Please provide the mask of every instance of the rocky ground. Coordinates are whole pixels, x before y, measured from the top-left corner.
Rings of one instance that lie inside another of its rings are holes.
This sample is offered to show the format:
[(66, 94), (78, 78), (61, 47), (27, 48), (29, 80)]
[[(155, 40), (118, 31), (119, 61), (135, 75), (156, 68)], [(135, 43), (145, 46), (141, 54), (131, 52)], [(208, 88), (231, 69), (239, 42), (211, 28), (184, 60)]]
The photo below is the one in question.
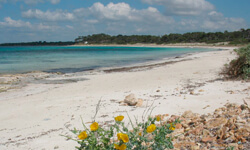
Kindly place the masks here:
[(219, 108), (215, 110), (213, 114), (201, 115), (193, 113), (189, 111), (184, 112), (181, 116), (177, 116), (173, 115), (167, 119), (169, 123), (179, 117), (182, 123), (176, 125), (176, 129), (171, 136), (175, 137), (173, 141), (176, 150), (184, 150), (188, 149), (193, 150), (208, 150), (229, 149), (231, 150), (234, 146), (234, 150), (244, 149), (245, 150), (250, 150), (250, 110), (247, 103), (241, 105), (231, 104), (226, 104), (225, 107)]

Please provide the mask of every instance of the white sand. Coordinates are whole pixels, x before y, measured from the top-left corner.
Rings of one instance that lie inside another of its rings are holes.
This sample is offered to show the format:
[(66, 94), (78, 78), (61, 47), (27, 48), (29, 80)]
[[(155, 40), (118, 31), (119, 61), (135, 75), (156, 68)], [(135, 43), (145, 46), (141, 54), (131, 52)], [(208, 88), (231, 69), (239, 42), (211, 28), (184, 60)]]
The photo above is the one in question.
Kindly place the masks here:
[[(72, 135), (66, 127), (82, 129), (80, 115), (86, 123), (91, 121), (95, 111), (95, 106), (101, 98), (101, 107), (96, 119), (97, 122), (112, 121), (114, 116), (122, 114), (126, 117), (125, 121), (128, 121), (125, 111), (128, 111), (131, 117), (135, 116), (140, 118), (147, 105), (153, 102), (156, 107), (153, 112), (153, 115), (158, 114), (180, 114), (187, 110), (202, 114), (212, 112), (217, 108), (222, 106), (228, 102), (242, 104), (244, 99), (249, 103), (250, 83), (238, 81), (221, 81), (219, 74), (224, 64), (236, 57), (231, 48), (225, 48), (231, 50), (200, 53), (185, 57), (193, 59), (151, 69), (132, 72), (100, 73), (94, 73), (91, 75), (83, 75), (84, 78), (88, 78), (89, 80), (73, 83), (52, 85), (44, 84), (31, 84), (21, 89), (12, 90), (8, 92), (0, 93), (0, 149), (3, 150), (26, 150), (30, 149), (39, 150), (44, 149), (49, 150), (54, 149), (66, 150), (73, 149), (78, 144), (73, 141), (67, 141), (60, 134), (67, 134)], [(118, 102), (123, 100), (128, 94), (133, 93), (139, 98), (141, 98), (145, 101), (142, 107), (119, 106)], [(194, 96), (188, 92), (190, 85), (194, 85)], [(160, 92), (155, 91), (160, 90)]]

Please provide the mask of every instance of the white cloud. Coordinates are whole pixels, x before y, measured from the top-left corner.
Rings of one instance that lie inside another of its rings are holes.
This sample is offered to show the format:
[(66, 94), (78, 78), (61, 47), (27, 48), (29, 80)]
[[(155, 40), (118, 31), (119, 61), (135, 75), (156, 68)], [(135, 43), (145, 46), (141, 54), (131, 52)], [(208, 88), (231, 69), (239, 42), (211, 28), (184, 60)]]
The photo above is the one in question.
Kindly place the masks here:
[(163, 5), (166, 9), (166, 13), (169, 15), (173, 14), (175, 15), (179, 15), (183, 16), (188, 15), (194, 16), (192, 15), (199, 15), (205, 12), (213, 10), (215, 7), (210, 3), (205, 0), (141, 0), (146, 3), (151, 4)]
[[(171, 17), (163, 15), (159, 10), (153, 7), (149, 7), (146, 9), (137, 9), (133, 8), (128, 4), (123, 2), (114, 4), (112, 2), (105, 5), (99, 2), (92, 4), (92, 7), (75, 9), (73, 12), (77, 19), (75, 19), (82, 23), (77, 23), (86, 29), (87, 28), (92, 31), (97, 30), (95, 32), (104, 32), (106, 29), (106, 33), (111, 33), (118, 34), (116, 33), (129, 34), (139, 34), (147, 32), (150, 30), (154, 31), (158, 34), (162, 32), (158, 30), (169, 25), (174, 22), (174, 19)], [(98, 26), (102, 26), (102, 29), (99, 31)], [(155, 28), (153, 27), (158, 26)], [(161, 28), (158, 27), (161, 26)]]
[[(106, 6), (101, 3), (97, 2), (99, 3), (94, 3), (91, 7), (87, 8), (83, 8), (77, 9), (74, 12), (75, 16), (82, 17), (95, 17), (93, 18), (88, 21), (93, 20), (95, 21), (90, 23), (105, 22), (109, 21), (124, 22), (144, 22), (142, 23), (148, 22), (153, 23), (151, 22), (158, 23), (171, 23), (173, 22), (173, 18), (162, 15), (156, 8), (152, 7), (148, 7), (147, 9), (143, 9), (139, 10), (134, 8), (131, 8), (129, 4), (125, 3), (124, 2), (115, 4), (111, 2), (112, 3), (107, 4)], [(151, 21), (147, 21), (149, 17)]]
[(5, 17), (3, 22), (0, 22), (0, 27), (13, 28), (29, 29), (30, 30), (54, 30), (59, 28), (58, 26), (54, 26), (46, 25), (42, 23), (36, 24), (31, 24), (30, 22), (26, 22), (21, 20), (13, 20), (13, 19), (9, 17)]
[[(165, 15), (156, 8), (152, 7), (148, 7), (147, 9), (138, 9), (132, 8), (129, 4), (125, 3), (110, 3), (106, 5), (99, 2), (94, 4), (88, 8), (81, 8), (74, 10), (73, 14), (79, 19), (76, 20), (81, 20), (81, 26), (85, 28), (91, 29), (91, 32), (103, 32), (117, 34), (163, 34), (177, 32), (207, 31), (220, 30), (236, 30), (245, 24), (246, 24), (243, 19), (231, 18), (226, 18), (220, 13), (213, 10), (214, 6), (206, 1), (204, 0), (177, 0), (173, 1), (167, 0), (144, 0), (145, 2), (153, 4), (163, 4), (167, 8), (171, 6), (177, 10), (171, 12), (172, 14), (179, 15), (185, 14), (186, 15), (191, 15), (191, 17), (179, 16), (178, 20), (171, 16)], [(102, 29), (98, 28), (102, 25)]]
[(74, 20), (75, 18), (75, 16), (71, 13), (65, 12), (61, 10), (57, 10), (53, 12), (49, 11), (44, 12), (38, 9), (32, 10), (30, 8), (30, 10), (23, 12), (22, 11), (22, 16), (26, 18), (32, 18), (39, 19), (47, 21), (67, 21)]
[(213, 31), (216, 30), (238, 30), (240, 28), (246, 27), (246, 23), (244, 19), (240, 18), (231, 18), (223, 17), (225, 16), (221, 13), (215, 11), (211, 11), (213, 12), (208, 13), (207, 17), (206, 17), (201, 25), (202, 28)]
[(122, 3), (118, 3), (116, 4), (110, 3), (106, 6), (105, 6), (101, 3), (97, 2), (99, 3), (94, 3), (92, 7), (89, 8), (89, 11), (95, 16), (101, 19), (119, 20), (126, 19), (133, 19), (133, 16), (131, 16), (131, 13), (136, 10), (134, 9), (133, 9), (128, 5), (130, 4)]
[(29, 27), (30, 28), (31, 27), (31, 23), (29, 22), (25, 22), (21, 20), (14, 20), (9, 17), (5, 17), (7, 18), (4, 18), (4, 22), (0, 22), (0, 26), (9, 27), (14, 27), (18, 28), (23, 27)]

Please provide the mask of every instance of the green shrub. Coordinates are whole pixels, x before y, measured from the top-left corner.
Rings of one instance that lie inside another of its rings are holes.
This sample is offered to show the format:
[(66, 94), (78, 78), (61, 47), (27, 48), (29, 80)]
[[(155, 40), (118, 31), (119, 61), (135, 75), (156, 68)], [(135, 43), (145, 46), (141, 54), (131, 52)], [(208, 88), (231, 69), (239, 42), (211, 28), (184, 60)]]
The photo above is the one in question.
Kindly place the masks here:
[(243, 47), (236, 50), (234, 51), (238, 53), (238, 58), (233, 60), (228, 64), (230, 65), (226, 65), (224, 72), (229, 78), (236, 79), (243, 79), (247, 80), (250, 79), (250, 45)]
[(102, 127), (96, 122), (92, 123), (88, 129), (84, 123), (83, 124), (84, 130), (70, 130), (78, 137), (72, 138), (65, 136), (69, 139), (74, 140), (80, 145), (76, 147), (79, 150), (112, 150), (116, 149), (121, 150), (130, 149), (137, 150), (160, 149), (158, 150), (169, 149), (173, 149), (172, 137), (170, 135), (175, 129), (175, 124), (181, 122), (178, 120), (173, 121), (175, 122), (170, 123), (162, 122), (160, 116), (155, 117), (153, 118), (149, 117), (145, 122), (139, 124), (136, 120), (136, 125), (132, 124), (130, 119), (130, 123), (134, 129), (130, 130), (128, 128), (123, 121), (124, 116), (118, 116), (114, 118), (115, 123), (111, 125)]

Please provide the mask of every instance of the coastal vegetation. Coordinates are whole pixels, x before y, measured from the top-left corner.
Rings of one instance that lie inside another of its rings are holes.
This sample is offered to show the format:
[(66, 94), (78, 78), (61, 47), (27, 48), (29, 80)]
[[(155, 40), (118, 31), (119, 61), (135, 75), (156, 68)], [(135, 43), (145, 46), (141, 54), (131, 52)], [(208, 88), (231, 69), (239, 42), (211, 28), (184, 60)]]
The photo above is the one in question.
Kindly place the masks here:
[(250, 42), (250, 29), (240, 29), (242, 30), (231, 32), (226, 31), (222, 32), (211, 32), (207, 33), (203, 32), (196, 32), (180, 34), (176, 33), (166, 34), (162, 36), (146, 35), (119, 35), (113, 36), (106, 34), (103, 33), (99, 34), (94, 34), (86, 36), (80, 36), (74, 40), (76, 43), (85, 44), (134, 44), (138, 43), (153, 44), (162, 44), (183, 43), (208, 43), (229, 42), (229, 44), (246, 44)]
[(120, 35), (122, 34), (116, 35), (110, 35), (102, 33), (98, 34), (94, 34), (85, 36), (81, 36), (77, 37), (74, 41), (61, 42), (63, 41), (55, 42), (48, 42), (44, 41), (20, 43), (6, 43), (0, 44), (0, 46), (62, 46), (66, 45), (85, 44), (134, 44), (138, 43), (149, 44), (162, 44), (185, 43), (208, 43), (206, 44), (220, 43), (225, 44), (222, 42), (226, 42), (231, 45), (244, 45), (250, 43), (250, 29), (242, 29), (238, 31), (228, 32), (229, 31), (220, 32), (190, 32), (182, 34), (176, 33), (172, 33), (159, 36), (153, 35)]
[[(170, 123), (168, 123), (161, 121), (162, 116), (157, 116), (153, 118), (149, 117), (147, 121), (142, 123), (136, 122), (135, 127), (131, 121), (130, 125), (134, 128), (130, 131), (123, 121), (124, 116), (118, 116), (114, 118), (115, 123), (111, 125), (102, 127), (96, 122), (92, 123), (88, 129), (83, 122), (84, 129), (83, 131), (74, 129), (72, 132), (77, 135), (76, 141), (78, 142), (79, 146), (75, 147), (79, 150), (87, 149), (106, 150), (110, 150), (115, 149), (119, 150), (132, 149), (137, 150), (160, 149), (173, 149), (173, 144), (171, 139), (175, 137), (168, 136), (175, 130), (175, 125), (180, 122), (178, 119)], [(66, 137), (70, 139), (70, 137)]]
[[(158, 115), (154, 117), (151, 117), (151, 113), (154, 108), (152, 107), (146, 108), (143, 114), (141, 123), (140, 124), (136, 118), (135, 124), (134, 124), (128, 114), (129, 124), (125, 124), (123, 115), (121, 115), (114, 117), (114, 123), (110, 124), (110, 123), (102, 125), (95, 121), (95, 118), (100, 108), (100, 100), (96, 107), (96, 112), (91, 125), (90, 124), (89, 129), (82, 120), (82, 124), (85, 130), (79, 130), (75, 129), (70, 131), (75, 134), (77, 137), (64, 136), (68, 139), (75, 140), (80, 145), (76, 147), (79, 150), (91, 149), (92, 150), (111, 150), (115, 149), (119, 150), (132, 149), (137, 150), (160, 149), (173, 149), (172, 136), (169, 135), (174, 132), (176, 125), (180, 123), (178, 118), (169, 122), (163, 121), (164, 117), (163, 115)], [(128, 128), (132, 126), (132, 130)], [(146, 115), (149, 113), (149, 116)]]
[(235, 50), (235, 51), (238, 55), (238, 57), (230, 62), (227, 66), (226, 64), (224, 71), (222, 72), (230, 78), (235, 79), (243, 79), (247, 80), (250, 79), (250, 44), (246, 46)]

